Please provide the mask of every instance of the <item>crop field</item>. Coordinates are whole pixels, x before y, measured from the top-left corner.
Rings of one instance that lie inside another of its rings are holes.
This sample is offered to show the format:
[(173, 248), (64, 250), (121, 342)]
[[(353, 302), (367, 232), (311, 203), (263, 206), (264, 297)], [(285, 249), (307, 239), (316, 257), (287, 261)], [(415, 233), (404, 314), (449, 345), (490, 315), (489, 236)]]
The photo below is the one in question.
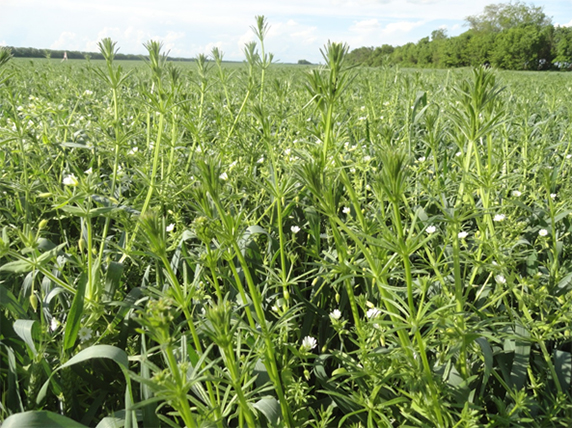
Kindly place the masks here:
[(414, 71), (395, 68), (347, 68), (347, 46), (330, 42), (323, 48), (324, 66), (290, 66), (275, 64), (264, 48), (265, 27), (258, 25), (258, 42), (245, 46), (245, 64), (225, 64), (220, 50), (189, 63), (168, 62), (158, 42), (149, 42), (147, 62), (116, 63), (117, 44), (106, 38), (99, 43), (106, 61), (14, 60), (0, 53), (0, 420), (3, 427), (100, 427), (571, 427), (572, 422), (572, 73), (505, 72), (488, 69)]

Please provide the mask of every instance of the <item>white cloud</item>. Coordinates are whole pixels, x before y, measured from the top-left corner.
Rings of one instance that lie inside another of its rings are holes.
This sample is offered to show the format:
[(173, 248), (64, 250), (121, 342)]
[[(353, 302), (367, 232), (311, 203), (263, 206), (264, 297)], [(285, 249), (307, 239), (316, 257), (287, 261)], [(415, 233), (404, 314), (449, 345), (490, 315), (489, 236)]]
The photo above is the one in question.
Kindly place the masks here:
[(407, 21), (399, 21), (401, 22), (396, 22), (388, 24), (382, 31), (386, 34), (392, 34), (397, 32), (402, 33), (410, 32), (410, 31), (419, 26), (423, 25), (426, 21), (419, 21), (415, 22)]
[(166, 54), (167, 52), (172, 56), (180, 56), (183, 52), (183, 50), (180, 46), (179, 48), (177, 40), (185, 38), (185, 32), (168, 31), (167, 35), (163, 36), (157, 36), (152, 38), (153, 40), (157, 40), (163, 43), (163, 50)]
[(1, 40), (0, 42), (0, 46), (7, 46), (7, 44), (5, 40)]
[(50, 49), (61, 50), (61, 49), (74, 50), (79, 50), (78, 36), (74, 33), (65, 31), (61, 33), (58, 39), (50, 45)]
[(283, 41), (287, 40), (292, 43), (310, 44), (316, 41), (317, 35), (316, 37), (317, 27), (315, 26), (310, 26), (301, 24), (291, 19), (287, 20), (289, 21), (273, 23), (271, 26), (267, 37), (270, 44), (274, 41)]
[(349, 29), (354, 32), (363, 33), (368, 33), (374, 31), (378, 31), (381, 29), (381, 25), (378, 20), (374, 18), (374, 19), (365, 20), (356, 22)]

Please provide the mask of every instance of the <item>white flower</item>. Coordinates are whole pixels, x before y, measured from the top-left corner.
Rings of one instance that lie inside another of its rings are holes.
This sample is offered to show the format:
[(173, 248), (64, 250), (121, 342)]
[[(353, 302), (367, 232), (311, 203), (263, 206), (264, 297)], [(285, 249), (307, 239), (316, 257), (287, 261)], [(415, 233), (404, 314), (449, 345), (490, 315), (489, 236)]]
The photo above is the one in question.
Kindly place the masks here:
[(460, 151), (456, 153), (455, 156), (458, 157), (462, 155), (462, 151), (461, 153)]
[(50, 330), (53, 331), (57, 330), (60, 325), (60, 322), (54, 317), (52, 317), (50, 324)]
[(571, 159), (572, 158), (572, 154), (568, 154), (566, 157), (566, 159)]
[(348, 214), (352, 211), (351, 210), (350, 208), (346, 206), (346, 208), (345, 206), (342, 210), (342, 211), (344, 214)]
[(519, 191), (517, 190), (513, 190), (515, 191), (512, 191), (512, 196), (517, 197), (519, 197), (523, 194)]
[(334, 320), (339, 320), (341, 317), (341, 311), (337, 309), (335, 309), (328, 315)]
[(417, 161), (420, 162), (420, 163), (425, 161), (426, 159), (426, 157), (424, 156), (420, 156), (422, 157), (419, 157)]
[(497, 222), (501, 222), (501, 221), (505, 220), (506, 216), (503, 214), (496, 214), (493, 219), (493, 221)]
[(429, 234), (431, 234), (435, 232), (436, 231), (436, 227), (434, 226), (429, 226), (424, 230)]
[(88, 96), (93, 94), (94, 93), (90, 90), (86, 90), (83, 92), (85, 93), (83, 94)]
[(222, 172), (224, 173), (220, 174), (219, 178), (222, 180), (227, 180), (228, 178), (228, 176), (226, 172)]
[(175, 225), (176, 224), (172, 223), (170, 224), (166, 227), (166, 231), (168, 232), (172, 232), (174, 230), (175, 226)]
[(285, 155), (288, 156), (291, 154), (291, 149), (289, 148), (287, 148), (284, 152)]
[(128, 153), (128, 155), (132, 155), (134, 154), (138, 151), (138, 147), (133, 147)]
[(92, 331), (90, 328), (86, 327), (81, 327), (78, 334), (79, 338), (81, 342), (84, 342), (88, 340), (92, 337)]
[(555, 199), (557, 195), (555, 193), (551, 193), (550, 196), (552, 199)]
[(258, 159), (257, 163), (259, 163), (259, 164), (263, 163), (265, 159), (263, 158), (265, 157), (260, 157), (262, 158)]
[(63, 184), (67, 186), (77, 186), (79, 183), (76, 176), (73, 173), (68, 175), (63, 178)]
[(548, 231), (546, 229), (542, 229), (541, 230), (540, 229), (538, 233), (540, 236), (544, 236), (543, 237), (548, 235)]
[(360, 117), (357, 119), (360, 121), (366, 120), (368, 118), (364, 116)]
[(302, 340), (301, 350), (308, 351), (315, 348), (317, 345), (317, 341), (314, 337), (308, 336), (307, 336)]
[(88, 168), (90, 169), (84, 171), (84, 173), (88, 175), (92, 174), (93, 170), (92, 172), (92, 167)]
[(506, 284), (506, 279), (502, 274), (501, 276), (500, 274), (495, 276), (495, 280), (497, 283), (498, 284)]
[(236, 160), (234, 161), (229, 165), (229, 169), (230, 169), (236, 166), (238, 162)]
[(356, 172), (356, 170), (353, 166), (351, 169), (350, 167), (350, 171), (352, 174)]
[(465, 231), (462, 231), (458, 233), (458, 238), (461, 239), (465, 239), (468, 235), (469, 234)]
[(367, 156), (364, 156), (363, 160), (366, 162), (368, 162), (372, 159), (371, 158), (369, 155), (365, 155)]
[(291, 231), (295, 234), (299, 232), (301, 230), (299, 226), (291, 226)]
[(368, 309), (368, 310), (366, 313), (367, 318), (370, 319), (377, 318), (380, 314), (381, 316), (381, 310), (377, 308), (373, 307), (375, 308)]

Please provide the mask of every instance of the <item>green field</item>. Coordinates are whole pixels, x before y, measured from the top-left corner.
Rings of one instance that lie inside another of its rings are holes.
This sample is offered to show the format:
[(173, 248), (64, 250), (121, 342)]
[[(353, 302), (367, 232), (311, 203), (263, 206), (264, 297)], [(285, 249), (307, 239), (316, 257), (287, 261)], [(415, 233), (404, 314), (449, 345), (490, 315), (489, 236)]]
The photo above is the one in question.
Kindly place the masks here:
[(415, 71), (396, 68), (349, 68), (344, 65), (347, 49), (335, 43), (324, 47), (325, 65), (301, 67), (273, 64), (261, 45), (241, 65), (200, 58), (196, 63), (166, 63), (157, 44), (150, 44), (148, 62), (113, 62), (114, 44), (108, 39), (101, 44), (108, 61), (11, 60), (0, 66), (0, 420), (3, 428), (31, 426), (222, 427), (280, 426), (297, 427), (572, 427), (572, 73), (505, 72), (481, 69)]

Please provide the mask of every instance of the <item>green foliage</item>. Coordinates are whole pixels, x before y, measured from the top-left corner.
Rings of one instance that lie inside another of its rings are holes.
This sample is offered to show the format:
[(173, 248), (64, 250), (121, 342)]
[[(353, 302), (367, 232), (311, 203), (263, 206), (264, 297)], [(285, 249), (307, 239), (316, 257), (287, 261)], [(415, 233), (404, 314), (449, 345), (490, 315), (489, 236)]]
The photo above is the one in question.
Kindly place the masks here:
[[(440, 31), (408, 51), (384, 47), (380, 69), (351, 69), (347, 45), (330, 43), (323, 48), (323, 67), (280, 67), (262, 47), (268, 24), (259, 16), (253, 29), (258, 36), (244, 65), (226, 65), (220, 50), (198, 57), (193, 64), (167, 64), (159, 43), (149, 42), (149, 64), (119, 64), (116, 43), (104, 39), (99, 47), (106, 62), (11, 61), (1, 68), (10, 72), (9, 84), (0, 87), (0, 224), (0, 418), (6, 426), (207, 426), (432, 426), (546, 427), (571, 425), (572, 321), (572, 144), (570, 81), (565, 74), (517, 73), (484, 69), (421, 72), (387, 67), (387, 57), (396, 54), (430, 63), (442, 53), (432, 47), (452, 41)], [(484, 59), (502, 32), (484, 39), (471, 30), (459, 39), (464, 55), (444, 50), (444, 60), (472, 63), (467, 51)]]
[(409, 43), (395, 48), (387, 45), (376, 48), (359, 47), (348, 54), (349, 63), (371, 66), (400, 65), (407, 67), (438, 68), (477, 66), (487, 64), (503, 69), (528, 70), (568, 69), (571, 62), (569, 29), (565, 27), (554, 27), (541, 8), (518, 1), (514, 3), (503, 3), (486, 6), (482, 15), (469, 16), (466, 19), (471, 29), (455, 37), (448, 37), (443, 29), (433, 30), (430, 40), (427, 36), (416, 43)]

